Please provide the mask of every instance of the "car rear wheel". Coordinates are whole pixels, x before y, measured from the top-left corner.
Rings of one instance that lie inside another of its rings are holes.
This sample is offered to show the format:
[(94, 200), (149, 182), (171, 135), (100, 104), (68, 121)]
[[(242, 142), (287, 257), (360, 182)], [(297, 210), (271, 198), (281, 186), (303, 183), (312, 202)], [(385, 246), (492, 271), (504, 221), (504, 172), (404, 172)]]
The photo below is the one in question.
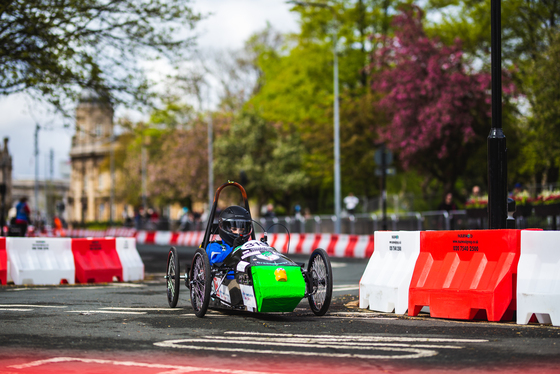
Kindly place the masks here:
[(195, 253), (189, 275), (190, 283), (190, 290), (191, 304), (197, 317), (204, 317), (208, 308), (210, 298), (211, 284), (211, 273), (209, 260), (205, 251), (199, 248)]
[(333, 284), (332, 269), (328, 255), (323, 249), (317, 248), (313, 252), (310, 258), (307, 271), (308, 275), (308, 281), (307, 285), (309, 294), (308, 298), (311, 309), (315, 315), (320, 316), (324, 315), (328, 310), (331, 301)]
[(177, 251), (175, 247), (171, 247), (171, 248), (168, 254), (166, 273), (167, 287), (167, 297), (170, 308), (174, 308), (178, 302), (179, 293), (180, 277), (179, 269), (180, 269), (178, 256)]

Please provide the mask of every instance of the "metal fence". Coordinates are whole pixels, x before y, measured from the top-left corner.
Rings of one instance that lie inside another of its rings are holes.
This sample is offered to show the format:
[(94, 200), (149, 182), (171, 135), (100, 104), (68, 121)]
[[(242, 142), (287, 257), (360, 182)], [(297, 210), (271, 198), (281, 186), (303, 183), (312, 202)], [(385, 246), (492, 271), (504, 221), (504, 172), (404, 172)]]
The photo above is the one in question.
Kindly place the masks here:
[[(487, 218), (468, 218), (466, 210), (456, 210), (454, 211), (439, 211), (409, 212), (387, 215), (387, 230), (397, 231), (446, 230), (484, 229), (488, 226)], [(267, 218), (256, 219), (255, 232), (283, 233), (287, 230), (291, 233), (333, 233), (336, 219), (335, 215), (317, 215), (306, 217), (301, 217), (288, 216)], [(372, 214), (357, 214), (355, 215), (342, 215), (341, 220), (341, 234), (347, 234), (368, 235), (383, 229), (382, 215)], [(195, 231), (203, 230), (207, 227), (205, 221), (191, 222), (186, 225), (182, 225), (177, 221), (166, 220), (165, 222), (152, 223), (136, 229), (152, 230)], [(520, 229), (529, 228), (555, 229), (554, 217), (532, 217), (517, 217), (516, 222), (516, 228)]]

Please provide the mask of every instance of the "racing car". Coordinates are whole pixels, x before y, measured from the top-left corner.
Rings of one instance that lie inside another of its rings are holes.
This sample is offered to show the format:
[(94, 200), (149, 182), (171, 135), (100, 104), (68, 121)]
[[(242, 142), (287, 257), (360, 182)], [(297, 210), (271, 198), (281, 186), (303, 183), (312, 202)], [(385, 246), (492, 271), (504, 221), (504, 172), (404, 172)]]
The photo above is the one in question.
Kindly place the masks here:
[[(317, 248), (311, 254), (307, 266), (295, 262), (269, 245), (264, 227), (262, 237), (257, 240), (253, 229), (248, 241), (237, 247), (220, 262), (212, 264), (205, 249), (208, 245), (219, 241), (218, 226), (215, 219), (220, 193), (225, 187), (236, 187), (240, 191), (245, 208), (250, 215), (249, 205), (245, 189), (236, 182), (229, 181), (217, 189), (202, 242), (195, 252), (191, 265), (186, 267), (185, 275), (180, 275), (179, 259), (176, 247), (171, 247), (168, 255), (166, 272), (168, 305), (172, 308), (177, 306), (179, 295), (179, 286), (182, 279), (190, 292), (191, 305), (197, 317), (204, 317), (209, 307), (260, 313), (273, 312), (292, 312), (303, 298), (307, 298), (311, 309), (315, 315), (322, 316), (327, 312), (331, 302), (333, 285), (332, 270), (329, 257), (323, 249)], [(260, 224), (251, 219), (252, 223)]]

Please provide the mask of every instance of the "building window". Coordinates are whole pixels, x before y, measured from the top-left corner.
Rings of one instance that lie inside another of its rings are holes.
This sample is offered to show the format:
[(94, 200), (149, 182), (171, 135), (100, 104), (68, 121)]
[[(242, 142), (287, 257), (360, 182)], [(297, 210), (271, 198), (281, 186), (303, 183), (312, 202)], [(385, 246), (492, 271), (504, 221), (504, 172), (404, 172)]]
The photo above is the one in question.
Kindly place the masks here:
[(99, 215), (98, 219), (100, 220), (104, 220), (105, 204), (106, 203), (100, 203), (99, 208)]
[(98, 139), (99, 138), (102, 136), (103, 132), (103, 126), (101, 124), (97, 124), (95, 128), (95, 135)]
[(101, 172), (98, 177), (98, 188), (101, 189), (103, 188), (103, 175)]

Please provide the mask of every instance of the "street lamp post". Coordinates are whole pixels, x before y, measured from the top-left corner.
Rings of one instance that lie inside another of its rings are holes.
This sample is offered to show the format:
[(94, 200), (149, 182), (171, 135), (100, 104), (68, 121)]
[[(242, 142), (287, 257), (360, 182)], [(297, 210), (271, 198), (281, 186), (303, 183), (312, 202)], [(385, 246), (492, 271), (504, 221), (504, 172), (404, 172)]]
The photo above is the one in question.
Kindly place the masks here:
[(147, 207), (147, 173), (146, 168), (147, 170), (147, 151), (145, 142), (143, 142), (141, 152), (141, 169), (142, 185), (141, 183), (142, 189), (142, 202), (145, 212), (148, 208)]
[(506, 138), (503, 132), (502, 125), (501, 49), (501, 0), (491, 0), (491, 57), (492, 79), (492, 125), (490, 133), (487, 139), (488, 177), (488, 220), (490, 229), (502, 229), (506, 228), (507, 218), (507, 159)]
[(36, 126), (34, 136), (34, 147), (35, 169), (34, 192), (34, 213), (37, 220), (39, 219), (38, 200), (38, 195), (39, 163), (39, 155), (38, 138), (40, 127), (38, 123)]
[(333, 51), (334, 65), (333, 69), (334, 91), (334, 194), (335, 216), (336, 218), (334, 230), (336, 234), (340, 234), (341, 230), (341, 188), (340, 165), (340, 141), (339, 118), (339, 93), (338, 70), (337, 37), (338, 29), (335, 9), (330, 5), (322, 3), (293, 1), (287, 1), (290, 3), (301, 6), (310, 6), (326, 8), (332, 10), (334, 27), (333, 28)]
[(8, 154), (4, 153), (5, 149), (4, 151), (1, 157), (1, 161), (2, 181), (0, 184), (1, 205), (0, 208), (0, 236), (4, 236), (5, 234), (4, 230), (6, 214), (6, 210), (5, 203), (7, 191), (7, 181), (6, 183), (7, 177), (6, 168), (9, 162), (9, 158)]
[(336, 217), (335, 230), (336, 235), (341, 233), (341, 224), (340, 220), (341, 216), (341, 193), (340, 189), (341, 185), (340, 174), (340, 149), (339, 126), (339, 96), (338, 67), (337, 44), (337, 32), (336, 17), (333, 9), (333, 16), (335, 23), (333, 30), (333, 46), (334, 68), (334, 175), (335, 207), (335, 213)]
[(211, 210), (213, 202), (214, 195), (213, 178), (213, 127), (212, 115), (209, 109), (208, 118), (208, 177), (208, 213)]
[(110, 143), (110, 189), (109, 215), (109, 222), (112, 227), (115, 217), (114, 216), (114, 211), (115, 189), (115, 162), (114, 147), (115, 137), (114, 132), (114, 128), (111, 128)]

